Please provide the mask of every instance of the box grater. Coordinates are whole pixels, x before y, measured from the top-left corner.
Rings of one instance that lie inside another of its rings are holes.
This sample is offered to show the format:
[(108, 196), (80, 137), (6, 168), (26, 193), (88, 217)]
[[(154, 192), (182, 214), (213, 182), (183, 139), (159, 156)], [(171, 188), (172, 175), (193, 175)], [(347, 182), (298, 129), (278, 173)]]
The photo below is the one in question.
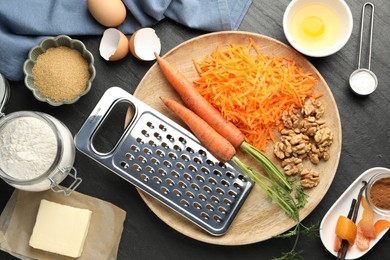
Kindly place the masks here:
[[(233, 163), (221, 163), (207, 151), (191, 133), (170, 119), (133, 96), (119, 87), (111, 87), (104, 94), (75, 137), (75, 141), (77, 149), (132, 184), (160, 201), (185, 217), (212, 235), (219, 236), (225, 233), (253, 187), (252, 181), (244, 174), (236, 170)], [(107, 153), (98, 152), (93, 145), (94, 136), (115, 105), (121, 102), (126, 102), (133, 108), (134, 114), (129, 124), (111, 151)]]

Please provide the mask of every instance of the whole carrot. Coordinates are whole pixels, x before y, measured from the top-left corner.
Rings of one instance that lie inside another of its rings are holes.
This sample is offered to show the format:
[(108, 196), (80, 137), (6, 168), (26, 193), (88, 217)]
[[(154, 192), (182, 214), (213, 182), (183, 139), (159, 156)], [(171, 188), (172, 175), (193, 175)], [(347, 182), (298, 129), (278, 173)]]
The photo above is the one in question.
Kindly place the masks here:
[(245, 136), (235, 125), (225, 119), (221, 113), (199, 93), (196, 90), (191, 82), (179, 71), (167, 61), (155, 53), (156, 58), (160, 67), (168, 82), (172, 85), (179, 95), (186, 106), (192, 110), (196, 114), (205, 121), (221, 135), (225, 138), (237, 149), (244, 142)]
[(199, 93), (197, 91), (193, 85), (185, 76), (166, 60), (162, 58), (156, 53), (155, 54), (156, 58), (161, 70), (168, 82), (172, 85), (188, 108), (201, 118), (217, 132), (231, 143), (235, 149), (241, 149), (249, 154), (259, 162), (271, 178), (275, 179), (282, 183), (289, 189), (292, 189), (291, 185), (284, 175), (266, 155), (250, 144), (245, 141), (245, 135), (232, 123), (226, 120), (220, 112)]
[(209, 125), (202, 119), (193, 112), (179, 103), (172, 99), (168, 98), (160, 97), (164, 104), (184, 122), (191, 130), (194, 134), (205, 147), (219, 160), (223, 162), (229, 161), (235, 155), (236, 151), (232, 144), (220, 135)]

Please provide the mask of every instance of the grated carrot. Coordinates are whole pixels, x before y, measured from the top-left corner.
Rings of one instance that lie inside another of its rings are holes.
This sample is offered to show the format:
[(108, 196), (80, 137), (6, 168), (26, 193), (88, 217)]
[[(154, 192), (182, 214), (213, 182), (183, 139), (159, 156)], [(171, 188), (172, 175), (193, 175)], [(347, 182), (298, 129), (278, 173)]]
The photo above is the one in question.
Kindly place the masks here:
[(199, 76), (194, 82), (197, 91), (219, 110), (226, 119), (236, 125), (245, 135), (245, 140), (260, 150), (265, 151), (268, 141), (274, 139), (273, 132), (281, 123), (281, 118), (283, 111), (293, 108), (301, 108), (306, 97), (319, 97), (323, 94), (314, 95), (314, 87), (316, 80), (310, 73), (305, 73), (290, 57), (279, 57), (262, 54), (251, 38), (248, 45), (242, 45), (230, 44), (224, 51), (219, 48), (199, 61), (193, 61)]

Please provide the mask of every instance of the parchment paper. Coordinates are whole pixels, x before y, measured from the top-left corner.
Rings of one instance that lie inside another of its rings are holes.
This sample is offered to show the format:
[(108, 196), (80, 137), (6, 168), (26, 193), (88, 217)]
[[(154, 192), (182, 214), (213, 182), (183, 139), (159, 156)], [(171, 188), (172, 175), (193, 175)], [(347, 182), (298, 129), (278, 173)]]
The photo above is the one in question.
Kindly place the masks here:
[(66, 197), (61, 193), (56, 193), (51, 190), (37, 193), (15, 190), (3, 211), (0, 217), (0, 249), (9, 253), (21, 259), (64, 260), (76, 259), (73, 258), (47, 252), (29, 247), (29, 240), (35, 223), (40, 201), (43, 199), (75, 207), (88, 209), (92, 211), (92, 215), (90, 224), (82, 255), (78, 259), (104, 259), (111, 260), (116, 259), (124, 223), (126, 212), (114, 205), (105, 201), (82, 194), (74, 191), (70, 196)]

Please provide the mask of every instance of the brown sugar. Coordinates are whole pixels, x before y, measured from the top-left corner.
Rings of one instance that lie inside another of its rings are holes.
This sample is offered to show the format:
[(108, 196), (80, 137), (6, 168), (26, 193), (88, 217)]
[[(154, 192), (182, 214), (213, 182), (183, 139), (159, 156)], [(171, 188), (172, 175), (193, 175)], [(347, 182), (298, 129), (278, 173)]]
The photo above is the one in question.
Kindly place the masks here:
[(377, 207), (386, 210), (390, 210), (390, 177), (386, 177), (388, 178), (384, 178), (380, 179), (373, 184), (370, 190), (370, 198), (373, 204)]
[(78, 51), (64, 46), (50, 48), (44, 53), (38, 56), (36, 63), (33, 68), (32, 72), (34, 79), (34, 83), (41, 95), (55, 102), (58, 102), (66, 100), (72, 100), (85, 90), (87, 86), (87, 83), (90, 77), (90, 73), (88, 69), (88, 63)]

